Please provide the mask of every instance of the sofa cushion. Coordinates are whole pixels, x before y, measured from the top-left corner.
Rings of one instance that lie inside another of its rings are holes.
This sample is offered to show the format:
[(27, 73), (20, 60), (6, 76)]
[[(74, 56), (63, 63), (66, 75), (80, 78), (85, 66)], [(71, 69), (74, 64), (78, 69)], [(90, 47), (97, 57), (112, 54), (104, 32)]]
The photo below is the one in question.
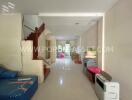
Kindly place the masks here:
[(4, 68), (4, 65), (0, 65), (0, 79), (2, 79), (15, 78), (16, 77), (18, 72), (7, 70), (9, 69)]
[(2, 67), (4, 66), (0, 65), (0, 74), (6, 71), (6, 69)]
[(4, 72), (5, 70), (0, 68), (0, 74)]
[(97, 66), (91, 66), (87, 68), (88, 72), (95, 73), (93, 74), (97, 74), (101, 73), (102, 70), (100, 70), (102, 69)]
[(17, 72), (13, 71), (7, 71), (9, 70), (5, 71), (4, 72), (0, 74), (0, 78), (3, 79), (15, 78), (17, 76)]
[[(31, 100), (32, 97), (36, 91), (38, 87), (38, 77), (36, 76), (29, 75), (31, 76), (21, 76), (11, 79), (1, 79), (0, 86), (0, 100)], [(20, 83), (22, 82), (26, 82), (28, 81), (32, 81), (28, 83)], [(25, 80), (26, 79), (28, 80)]]

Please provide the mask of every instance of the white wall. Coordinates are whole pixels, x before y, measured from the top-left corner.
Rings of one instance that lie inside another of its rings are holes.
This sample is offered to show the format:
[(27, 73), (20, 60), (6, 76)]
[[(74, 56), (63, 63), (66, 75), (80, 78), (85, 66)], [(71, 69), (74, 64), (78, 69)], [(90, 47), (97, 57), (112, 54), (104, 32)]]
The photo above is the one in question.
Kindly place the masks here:
[(50, 43), (51, 52), (50, 55), (51, 55), (50, 62), (53, 63), (56, 61), (56, 38), (53, 36), (49, 34), (46, 36), (47, 41), (48, 40), (50, 40), (51, 45)]
[(77, 43), (79, 46), (80, 44), (83, 50), (81, 54), (83, 58), (83, 51), (87, 49), (85, 48), (93, 48), (97, 49), (98, 53), (97, 58), (97, 62), (99, 67), (102, 67), (102, 25), (103, 27), (102, 23), (103, 24), (102, 20), (103, 22), (103, 17), (101, 18), (96, 22), (98, 23), (96, 23), (88, 29), (88, 31), (81, 35), (82, 36), (78, 39), (78, 43)]
[(77, 45), (81, 46), (78, 48), (78, 54), (80, 51), (81, 57), (82, 60), (84, 57), (84, 53), (87, 49), (88, 48), (95, 48), (96, 49), (98, 45), (98, 25), (96, 22), (94, 25), (89, 28), (86, 32), (82, 34), (78, 40)]
[(23, 66), (22, 73), (25, 75), (37, 75), (39, 80), (39, 83), (42, 83), (44, 80), (44, 76), (43, 67), (44, 69), (43, 64), (43, 60), (32, 60), (33, 54), (33, 42), (29, 40), (30, 41), (27, 41), (23, 40), (22, 43), (22, 60)]
[(22, 68), (21, 59), (21, 42), (22, 26), (22, 19), (21, 14), (12, 14), (8, 15), (0, 15), (0, 64), (4, 64), (7, 68), (14, 70), (19, 70), (19, 72)]
[[(24, 18), (23, 25), (25, 25), (33, 29), (34, 31), (35, 29), (35, 27), (40, 27), (40, 24), (41, 26), (43, 22), (41, 18), (37, 15), (24, 15)], [(23, 38), (27, 37), (27, 36), (33, 31), (23, 26), (23, 30), (24, 36)]]
[(97, 37), (98, 31), (97, 23), (95, 24), (90, 28), (89, 27), (88, 31), (81, 35), (81, 46), (83, 47), (87, 47), (85, 48), (89, 47), (87, 48), (95, 47), (96, 49), (97, 45), (97, 41), (98, 35)]
[(46, 59), (46, 43), (47, 35), (51, 32), (49, 30), (45, 28), (44, 32), (40, 35), (38, 42), (39, 52), (38, 51), (38, 56), (43, 58)]
[(102, 32), (103, 28), (102, 30), (103, 26), (102, 28), (103, 24), (103, 18), (100, 18), (98, 21), (98, 56), (97, 54), (98, 60), (98, 66), (101, 67), (102, 67), (102, 34), (103, 30)]
[(46, 49), (46, 37), (45, 33), (46, 35), (45, 30), (40, 36), (38, 41), (38, 45), (39, 49), (38, 56), (41, 57), (46, 58), (46, 53), (45, 55)]
[(51, 62), (54, 63), (55, 63), (56, 59), (56, 39), (54, 38), (52, 39), (51, 40), (51, 45), (52, 49), (51, 54)]
[(106, 25), (105, 31), (106, 29), (105, 36), (105, 46), (113, 46), (114, 48), (114, 52), (110, 52), (105, 54), (105, 70), (112, 75), (113, 79), (120, 82), (121, 88), (121, 100), (131, 100), (132, 98), (132, 77), (131, 79), (132, 73), (132, 0), (120, 0), (115, 6), (106, 13)]
[(38, 16), (36, 15), (24, 15), (24, 25), (26, 25), (34, 29), (34, 28), (38, 26)]

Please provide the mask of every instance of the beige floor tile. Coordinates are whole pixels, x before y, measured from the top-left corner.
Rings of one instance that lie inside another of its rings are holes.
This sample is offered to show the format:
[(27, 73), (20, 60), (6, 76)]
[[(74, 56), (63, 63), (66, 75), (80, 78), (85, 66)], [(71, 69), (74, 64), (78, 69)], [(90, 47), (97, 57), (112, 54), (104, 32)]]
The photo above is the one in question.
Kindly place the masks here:
[(38, 91), (37, 91), (32, 100), (98, 100), (93, 89), (92, 90), (91, 84), (87, 78), (85, 76), (82, 71), (82, 65), (76, 64), (75, 64), (69, 59), (57, 59), (56, 64), (52, 65), (51, 72), (47, 79), (46, 80), (44, 84), (40, 84)]

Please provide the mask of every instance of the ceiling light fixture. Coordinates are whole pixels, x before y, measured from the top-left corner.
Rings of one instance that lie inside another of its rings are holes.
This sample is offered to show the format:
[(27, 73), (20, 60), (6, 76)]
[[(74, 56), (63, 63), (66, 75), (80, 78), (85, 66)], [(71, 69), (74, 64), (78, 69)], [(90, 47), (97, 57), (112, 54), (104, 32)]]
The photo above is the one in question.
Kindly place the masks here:
[(2, 9), (9, 9), (8, 6), (4, 5), (2, 5)]
[(14, 7), (10, 5), (8, 5), (9, 8), (14, 9)]
[(2, 11), (0, 12), (4, 13), (8, 13), (9, 11), (9, 10), (8, 6), (4, 5), (1, 5), (1, 9)]
[(16, 5), (11, 2), (8, 2), (8, 5), (14, 6)]
[(104, 13), (39, 13), (39, 16), (45, 17), (43, 16), (48, 17), (99, 17), (100, 15), (100, 17), (104, 15)]
[(5, 12), (9, 12), (9, 10), (8, 9), (2, 8), (2, 11)]
[(15, 4), (14, 4), (10, 2), (8, 2), (8, 7), (11, 7), (9, 8), (14, 9), (15, 8)]

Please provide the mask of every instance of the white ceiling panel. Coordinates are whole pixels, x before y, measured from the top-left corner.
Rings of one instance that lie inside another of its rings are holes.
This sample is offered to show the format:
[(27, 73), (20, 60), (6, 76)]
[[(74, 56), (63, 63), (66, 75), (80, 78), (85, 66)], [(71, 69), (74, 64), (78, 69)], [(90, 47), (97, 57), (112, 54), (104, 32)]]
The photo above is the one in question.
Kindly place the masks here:
[(3, 5), (1, 4), (6, 4), (7, 2), (11, 2), (15, 4), (16, 6), (16, 10), (20, 12), (22, 12), (28, 14), (36, 14), (42, 12), (42, 13), (45, 12), (45, 13), (48, 12), (55, 12), (53, 13), (58, 12), (104, 12), (114, 5), (118, 0), (0, 0), (0, 4)]
[[(0, 0), (0, 12), (3, 10), (2, 8), (3, 6), (4, 5), (8, 6), (8, 2), (10, 2), (14, 4), (14, 9), (9, 8), (9, 12), (20, 12), (24, 14), (39, 14), (50, 13), (52, 14), (61, 13), (59, 14), (64, 13), (97, 13), (95, 12), (101, 13), (105, 12), (113, 6), (118, 0)], [(85, 32), (89, 28), (98, 20), (98, 18), (92, 17), (67, 17), (63, 16), (59, 17), (55, 16), (54, 17), (49, 16), (45, 17), (47, 16), (43, 17), (42, 17), (46, 25), (46, 26), (52, 33), (54, 35), (60, 39), (65, 38), (65, 39), (72, 38), (72, 39), (77, 37), (81, 34)]]
[(51, 31), (53, 35), (60, 39), (60, 38), (65, 37), (66, 41), (68, 39), (66, 38), (72, 39), (76, 38), (86, 31), (94, 24), (97, 22), (98, 18), (101, 18), (99, 17), (42, 17), (43, 20), (46, 25), (47, 28)]

